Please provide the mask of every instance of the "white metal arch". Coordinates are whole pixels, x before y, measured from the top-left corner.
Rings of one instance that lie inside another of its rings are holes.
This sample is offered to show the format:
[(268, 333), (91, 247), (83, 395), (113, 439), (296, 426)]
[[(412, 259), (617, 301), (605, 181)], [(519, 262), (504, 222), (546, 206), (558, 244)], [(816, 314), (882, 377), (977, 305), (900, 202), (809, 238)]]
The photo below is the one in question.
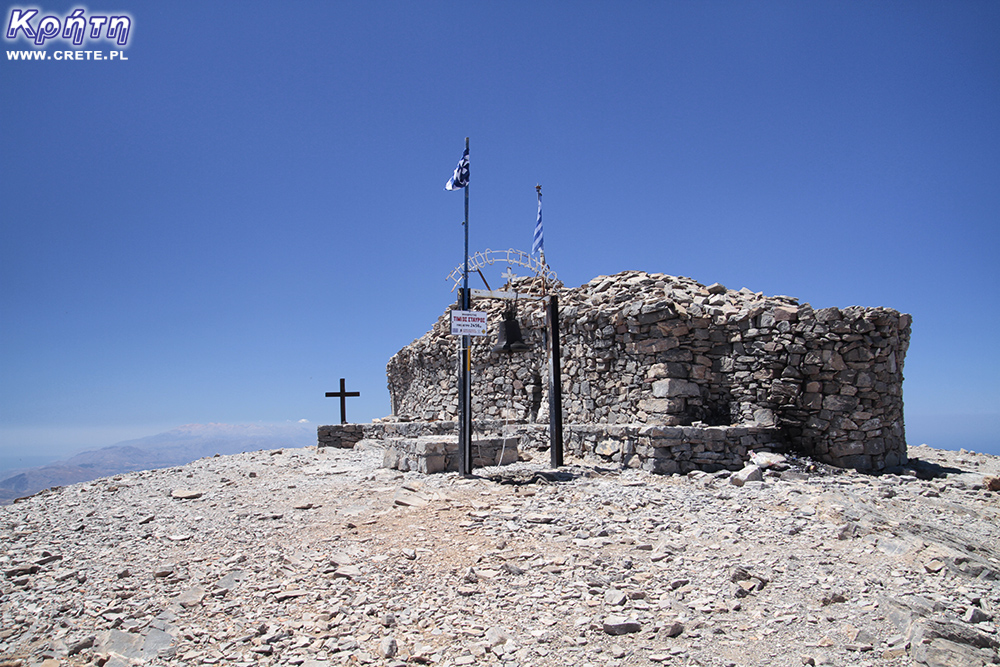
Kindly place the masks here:
[[(477, 252), (469, 257), (469, 271), (480, 270), (497, 262), (501, 262), (526, 268), (549, 282), (555, 282), (557, 275), (541, 259), (534, 257), (523, 251), (511, 248), (507, 250), (498, 251), (489, 249), (481, 252)], [(464, 266), (458, 266), (445, 278), (454, 282), (452, 291), (459, 287), (462, 282), (464, 274)]]

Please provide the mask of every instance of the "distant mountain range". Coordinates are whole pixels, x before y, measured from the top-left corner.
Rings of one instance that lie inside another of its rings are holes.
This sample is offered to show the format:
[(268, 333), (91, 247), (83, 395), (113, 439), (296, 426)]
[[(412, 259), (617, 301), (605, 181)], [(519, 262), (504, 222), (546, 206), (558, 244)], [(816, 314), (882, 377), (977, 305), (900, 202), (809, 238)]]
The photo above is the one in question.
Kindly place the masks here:
[(67, 459), (38, 467), (9, 471), (0, 482), (0, 504), (8, 504), (14, 500), (54, 486), (63, 486), (137, 470), (153, 469), (182, 465), (206, 456), (223, 455), (264, 449), (297, 448), (316, 444), (316, 427), (307, 423), (265, 424), (223, 424), (212, 423), (186, 425), (160, 434), (122, 442), (101, 449), (82, 452)]

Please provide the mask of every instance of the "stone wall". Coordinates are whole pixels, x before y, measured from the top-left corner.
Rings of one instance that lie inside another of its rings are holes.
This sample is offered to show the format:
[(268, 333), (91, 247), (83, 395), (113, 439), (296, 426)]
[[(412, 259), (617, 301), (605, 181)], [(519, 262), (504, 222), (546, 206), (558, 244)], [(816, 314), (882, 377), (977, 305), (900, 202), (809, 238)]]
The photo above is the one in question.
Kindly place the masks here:
[(319, 447), (326, 447), (350, 449), (354, 447), (360, 440), (364, 438), (364, 425), (360, 424), (339, 424), (337, 425), (328, 425), (318, 427), (317, 434), (317, 442)]
[[(751, 450), (786, 451), (783, 437), (778, 428), (758, 426), (667, 426), (659, 424), (566, 424), (564, 428), (564, 453), (581, 458), (593, 457), (610, 464), (643, 469), (659, 473), (685, 473), (695, 470), (715, 471), (723, 469), (736, 470), (742, 468)], [(367, 424), (325, 425), (318, 428), (319, 447), (352, 447), (360, 441), (376, 441), (386, 450), (385, 467), (431, 473), (458, 469), (457, 421), (415, 422), (387, 422)], [(549, 432), (547, 424), (512, 423), (495, 420), (481, 420), (473, 422), (473, 467), (498, 464), (498, 453), (503, 453), (503, 463), (510, 463), (522, 451), (530, 457), (548, 458)]]
[[(790, 448), (834, 465), (877, 471), (906, 462), (901, 372), (910, 334), (911, 317), (886, 308), (826, 308), (819, 311), (788, 296), (766, 297), (745, 288), (735, 292), (717, 284), (706, 287), (689, 278), (627, 271), (610, 277), (601, 276), (578, 288), (557, 290), (560, 302), (564, 421), (565, 425), (621, 425), (775, 427)], [(547, 376), (544, 347), (544, 306), (535, 300), (518, 302), (520, 324), (532, 351), (511, 356), (490, 352), (496, 336), (473, 339), (473, 409), (475, 416), (534, 424), (547, 422)], [(429, 332), (392, 356), (387, 370), (393, 413), (399, 420), (450, 421), (457, 419), (456, 361), (458, 340), (448, 332), (449, 319), (446, 311)], [(473, 309), (489, 311), (492, 330), (501, 319), (502, 301), (484, 300), (473, 304)], [(529, 279), (519, 279), (511, 288), (524, 292)]]
[[(445, 436), (421, 436), (414, 438), (391, 438), (380, 441), (384, 448), (383, 467), (406, 471), (413, 470), (424, 474), (460, 470), (460, 458), (458, 438)], [(509, 464), (518, 460), (517, 439), (505, 440), (501, 438), (478, 438), (472, 448), (472, 468), (478, 468)]]

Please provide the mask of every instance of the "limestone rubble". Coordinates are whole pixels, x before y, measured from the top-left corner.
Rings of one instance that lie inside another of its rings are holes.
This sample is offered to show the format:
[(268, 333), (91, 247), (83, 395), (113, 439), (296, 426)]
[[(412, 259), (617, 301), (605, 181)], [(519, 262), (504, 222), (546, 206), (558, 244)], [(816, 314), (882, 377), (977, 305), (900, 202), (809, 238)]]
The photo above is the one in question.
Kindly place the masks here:
[(381, 469), (382, 451), (368, 441), (357, 449), (286, 449), (203, 459), (182, 467), (131, 473), (43, 492), (0, 509), (0, 665), (303, 665), (497, 665), (502, 667), (641, 665), (763, 666), (784, 665), (981, 665), (997, 663), (1000, 559), (1000, 495), (989, 489), (1000, 473), (997, 457), (916, 447), (907, 469), (878, 477), (779, 455), (755, 456), (752, 471), (660, 475), (578, 458), (557, 472), (531, 461), (477, 471), (476, 478)]

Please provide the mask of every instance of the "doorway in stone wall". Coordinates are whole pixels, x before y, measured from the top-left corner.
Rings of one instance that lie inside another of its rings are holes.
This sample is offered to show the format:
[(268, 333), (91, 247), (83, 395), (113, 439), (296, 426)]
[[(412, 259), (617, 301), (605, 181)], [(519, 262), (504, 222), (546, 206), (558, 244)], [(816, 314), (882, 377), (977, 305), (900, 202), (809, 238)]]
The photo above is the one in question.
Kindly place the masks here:
[(708, 400), (702, 409), (703, 413), (702, 420), (707, 426), (732, 426), (738, 419), (739, 415), (734, 413), (734, 406), (729, 386), (719, 386), (713, 390)]

